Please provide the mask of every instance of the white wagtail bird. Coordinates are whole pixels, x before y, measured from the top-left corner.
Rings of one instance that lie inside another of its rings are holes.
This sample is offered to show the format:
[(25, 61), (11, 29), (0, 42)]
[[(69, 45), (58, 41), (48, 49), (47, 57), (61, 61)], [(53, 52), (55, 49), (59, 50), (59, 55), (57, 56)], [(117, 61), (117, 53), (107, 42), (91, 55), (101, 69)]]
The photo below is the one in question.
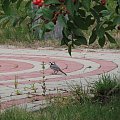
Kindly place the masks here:
[(60, 71), (61, 72), (67, 76), (67, 74), (61, 70), (55, 62), (48, 62), (50, 63), (50, 67), (54, 72), (54, 74), (56, 74)]

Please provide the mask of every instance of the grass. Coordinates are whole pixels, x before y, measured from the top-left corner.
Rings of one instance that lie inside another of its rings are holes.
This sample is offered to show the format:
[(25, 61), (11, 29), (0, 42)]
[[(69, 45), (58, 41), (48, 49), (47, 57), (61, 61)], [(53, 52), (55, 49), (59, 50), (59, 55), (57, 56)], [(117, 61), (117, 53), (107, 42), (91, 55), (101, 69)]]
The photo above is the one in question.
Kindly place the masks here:
[(51, 40), (53, 39), (45, 40), (40, 40), (36, 39), (32, 33), (29, 33), (28, 29), (23, 27), (19, 27), (16, 29), (15, 29), (11, 27), (7, 27), (9, 28), (0, 29), (0, 44), (3, 45), (10, 45), (21, 48), (31, 48), (35, 49), (41, 47), (59, 47), (60, 45), (60, 41), (58, 40)]
[(119, 111), (120, 113), (120, 102), (118, 102), (120, 99), (118, 98), (113, 98), (111, 102), (104, 106), (102, 106), (102, 105), (98, 103), (94, 104), (90, 102), (89, 101), (81, 105), (79, 102), (72, 104), (70, 104), (62, 106), (53, 106), (44, 110), (40, 112), (42, 115), (43, 120), (89, 120), (87, 119), (92, 120), (119, 120), (120, 118)]
[(112, 76), (108, 74), (104, 75), (104, 73), (99, 79), (99, 81), (96, 81), (93, 86), (94, 91), (95, 89), (95, 93), (93, 94), (97, 95), (96, 94), (101, 96), (104, 95), (102, 96), (112, 95), (112, 94), (120, 92), (119, 89), (120, 91), (120, 85), (116, 76)]
[(18, 108), (20, 109), (16, 108), (14, 108), (12, 109), (6, 110), (6, 111), (0, 114), (0, 120), (35, 120), (33, 115), (29, 112), (28, 112), (25, 110)]
[(55, 104), (54, 104), (51, 106), (41, 110), (33, 113), (34, 112), (28, 112), (24, 110), (15, 108), (10, 110), (6, 110), (5, 112), (0, 115), (0, 120), (120, 120), (120, 108), (120, 97), (118, 96), (114, 97), (113, 97), (109, 103), (104, 105), (102, 105), (98, 103), (93, 103), (89, 101), (83, 104), (81, 104), (78, 102), (71, 103), (63, 105)]
[[(25, 110), (18, 108), (14, 108), (4, 111), (6, 112), (1, 112), (0, 116), (0, 120), (120, 120), (120, 87), (117, 87), (115, 86), (117, 85), (119, 86), (120, 84), (116, 79), (116, 77), (112, 77), (109, 75), (103, 75), (99, 80), (93, 84), (94, 93), (93, 91), (94, 96), (92, 97), (85, 97), (88, 95), (82, 88), (81, 90), (81, 85), (74, 87), (72, 87), (72, 92), (71, 96), (65, 97), (59, 97), (55, 98), (51, 105), (45, 108), (35, 112), (29, 112)], [(102, 101), (102, 105), (101, 102), (99, 100), (93, 99), (97, 95), (102, 94), (98, 97), (106, 96), (109, 91), (114, 90), (116, 91), (117, 88), (118, 92), (114, 92), (113, 93), (112, 95), (111, 93), (107, 102), (106, 101)], [(84, 98), (81, 102), (81, 98), (81, 97)], [(79, 97), (80, 99), (75, 99)], [(90, 91), (89, 91), (90, 93), (92, 92)], [(76, 95), (75, 93), (76, 91)]]

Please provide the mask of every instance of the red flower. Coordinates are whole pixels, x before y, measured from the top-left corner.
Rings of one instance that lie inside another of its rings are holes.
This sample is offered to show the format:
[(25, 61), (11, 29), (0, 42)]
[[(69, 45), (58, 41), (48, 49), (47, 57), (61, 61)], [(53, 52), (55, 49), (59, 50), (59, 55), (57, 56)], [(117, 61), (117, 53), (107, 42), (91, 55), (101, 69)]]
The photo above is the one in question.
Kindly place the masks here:
[(33, 4), (35, 5), (39, 5), (37, 6), (42, 7), (44, 3), (44, 0), (33, 0)]
[(106, 1), (108, 0), (101, 0), (101, 4), (104, 5), (106, 5)]

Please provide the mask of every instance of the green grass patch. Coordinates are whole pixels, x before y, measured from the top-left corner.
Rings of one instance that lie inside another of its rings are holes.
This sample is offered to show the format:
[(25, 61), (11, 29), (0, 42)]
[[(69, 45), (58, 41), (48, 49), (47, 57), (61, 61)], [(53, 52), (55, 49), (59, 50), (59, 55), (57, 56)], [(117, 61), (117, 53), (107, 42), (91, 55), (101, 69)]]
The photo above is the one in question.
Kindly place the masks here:
[(78, 102), (71, 103), (62, 105), (54, 104), (49, 107), (46, 108), (36, 112), (28, 112), (24, 110), (15, 108), (10, 110), (6, 110), (5, 112), (1, 113), (0, 118), (0, 120), (120, 120), (120, 97), (118, 96), (114, 96), (108, 104), (102, 105), (99, 103), (93, 103), (89, 101), (83, 104), (81, 104)]
[[(72, 86), (71, 95), (66, 97), (58, 96), (59, 97), (54, 97), (50, 105), (50, 106), (47, 107), (35, 112), (29, 112), (25, 110), (19, 108), (15, 108), (9, 109), (3, 112), (1, 112), (0, 116), (0, 120), (120, 120), (120, 83), (118, 78), (117, 77), (103, 74), (99, 79), (99, 80), (93, 83), (92, 87), (90, 86), (91, 89), (89, 91), (85, 92), (86, 90), (81, 88), (85, 86), (80, 85)], [(91, 94), (92, 96), (89, 95)]]

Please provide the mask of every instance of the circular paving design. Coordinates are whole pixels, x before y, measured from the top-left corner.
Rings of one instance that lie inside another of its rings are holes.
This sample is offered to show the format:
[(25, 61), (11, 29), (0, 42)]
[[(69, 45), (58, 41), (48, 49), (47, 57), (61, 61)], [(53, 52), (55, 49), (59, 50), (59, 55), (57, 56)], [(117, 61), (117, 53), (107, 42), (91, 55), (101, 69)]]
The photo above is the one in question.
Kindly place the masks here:
[[(27, 50), (27, 51), (20, 49), (16, 52), (14, 50), (10, 49), (5, 49), (5, 53), (0, 54), (0, 87), (1, 105), (2, 109), (4, 109), (10, 107), (14, 105), (28, 104), (32, 104), (30, 105), (33, 106), (35, 105), (31, 102), (33, 98), (41, 101), (45, 99), (42, 95), (42, 87), (41, 87), (43, 79), (43, 72), (42, 65), (43, 61), (45, 64), (45, 68), (44, 73), (46, 82), (46, 86), (47, 90), (46, 94), (56, 95), (56, 91), (52, 91), (54, 89), (64, 89), (64, 86), (65, 82), (70, 82), (74, 80), (78, 82), (79, 84), (80, 79), (81, 79), (98, 76), (104, 73), (119, 72), (119, 62), (120, 52), (95, 52), (76, 50), (73, 51), (73, 56), (71, 57), (67, 55), (69, 54), (65, 51), (43, 50), (36, 51), (34, 50)], [(68, 75), (66, 76), (60, 72), (56, 75), (51, 74), (53, 72), (49, 67), (49, 62), (56, 62), (56, 64)], [(33, 85), (34, 84), (37, 89), (37, 92), (34, 92), (31, 86)], [(16, 90), (15, 88), (15, 80), (17, 80), (18, 84), (18, 86)], [(32, 97), (27, 97), (29, 92)], [(20, 95), (16, 95), (19, 91)], [(111, 54), (113, 57), (110, 58)], [(52, 92), (50, 92), (51, 89)]]

